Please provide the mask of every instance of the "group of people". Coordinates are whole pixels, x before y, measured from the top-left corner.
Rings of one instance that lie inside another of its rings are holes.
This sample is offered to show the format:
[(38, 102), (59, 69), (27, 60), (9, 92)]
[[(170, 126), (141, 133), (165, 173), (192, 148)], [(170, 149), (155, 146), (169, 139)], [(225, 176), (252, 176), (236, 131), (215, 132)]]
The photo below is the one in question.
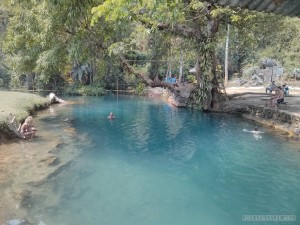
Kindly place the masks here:
[(174, 75), (170, 77), (166, 77), (166, 82), (171, 83), (175, 83), (173, 84), (177, 83), (176, 77)]
[[(266, 93), (273, 93), (271, 92), (275, 91), (276, 87), (279, 87), (275, 85), (275, 81), (272, 81), (270, 85), (266, 88)], [(282, 86), (282, 87), (280, 86), (282, 89), (285, 95), (289, 95), (289, 88), (285, 82)]]

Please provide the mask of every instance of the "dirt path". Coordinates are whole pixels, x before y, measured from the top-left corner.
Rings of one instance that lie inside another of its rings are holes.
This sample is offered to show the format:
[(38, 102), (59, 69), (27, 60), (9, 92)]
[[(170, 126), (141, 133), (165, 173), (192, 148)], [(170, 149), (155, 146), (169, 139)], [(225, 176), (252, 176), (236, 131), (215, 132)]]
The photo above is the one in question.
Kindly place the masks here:
[(225, 112), (230, 113), (240, 113), (244, 117), (248, 119), (252, 120), (264, 126), (270, 130), (270, 132), (274, 132), (280, 135), (283, 135), (289, 139), (289, 140), (298, 142), (300, 139), (300, 88), (294, 88), (290, 90), (290, 94), (284, 98), (285, 104), (279, 105), (278, 109), (266, 107), (266, 101), (273, 95), (265, 92), (265, 87), (232, 87), (225, 90), (230, 100), (222, 103), (217, 111)]
[[(228, 104), (244, 106), (242, 105), (264, 106), (267, 99), (271, 98), (271, 94), (266, 94), (265, 91), (265, 87), (231, 87), (226, 89), (226, 93), (228, 94), (231, 99), (230, 103)], [(297, 116), (300, 116), (300, 88), (295, 87), (290, 89), (290, 94), (287, 96), (285, 96), (285, 102), (287, 102), (287, 104), (279, 107), (279, 110), (286, 111), (284, 112), (290, 113)]]

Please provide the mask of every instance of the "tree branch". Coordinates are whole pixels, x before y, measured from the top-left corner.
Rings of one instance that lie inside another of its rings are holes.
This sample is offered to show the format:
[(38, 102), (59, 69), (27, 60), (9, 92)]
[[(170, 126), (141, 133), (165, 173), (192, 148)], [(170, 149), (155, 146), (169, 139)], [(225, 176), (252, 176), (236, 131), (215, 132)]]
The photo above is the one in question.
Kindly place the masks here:
[(195, 38), (199, 40), (203, 40), (205, 37), (205, 35), (200, 31), (186, 25), (182, 24), (177, 24), (173, 25), (166, 23), (161, 23), (157, 25), (157, 28), (160, 30), (167, 30), (172, 32), (178, 35), (180, 35), (189, 38)]
[(153, 80), (149, 78), (149, 77), (144, 74), (140, 72), (138, 72), (130, 65), (128, 63), (124, 56), (120, 56), (122, 68), (126, 71), (137, 76), (138, 77), (142, 79), (145, 84), (150, 86), (153, 87), (162, 87), (167, 88), (171, 90), (175, 90), (174, 89), (177, 85), (178, 84), (173, 84), (159, 80), (158, 77), (154, 77), (156, 78)]

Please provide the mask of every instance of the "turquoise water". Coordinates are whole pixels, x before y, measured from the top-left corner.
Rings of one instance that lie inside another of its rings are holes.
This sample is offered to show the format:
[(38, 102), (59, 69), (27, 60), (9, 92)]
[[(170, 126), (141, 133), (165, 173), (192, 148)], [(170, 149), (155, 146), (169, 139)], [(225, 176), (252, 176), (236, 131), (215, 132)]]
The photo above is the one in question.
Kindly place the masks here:
[[(297, 215), (296, 221), (288, 222), (269, 222), (273, 224), (300, 224), (300, 150), (299, 143), (291, 143), (250, 122), (233, 115), (203, 113), (196, 111), (175, 108), (161, 101), (124, 96), (107, 96), (101, 97), (80, 98), (85, 103), (57, 108), (57, 117), (44, 123), (54, 123), (59, 118), (70, 118), (79, 135), (87, 135), (87, 141), (76, 142), (75, 147), (82, 151), (79, 157), (67, 168), (54, 179), (42, 187), (55, 195), (58, 200), (51, 204), (44, 201), (47, 191), (41, 196), (37, 196), (30, 212), (32, 216), (38, 218), (48, 225), (81, 225), (85, 224), (94, 225), (194, 225), (205, 224), (210, 225), (269, 224), (265, 222), (242, 222), (243, 215)], [(243, 128), (250, 130), (256, 126), (265, 133), (256, 138), (252, 133), (242, 132)], [(111, 110), (117, 118), (111, 122), (106, 118)]]

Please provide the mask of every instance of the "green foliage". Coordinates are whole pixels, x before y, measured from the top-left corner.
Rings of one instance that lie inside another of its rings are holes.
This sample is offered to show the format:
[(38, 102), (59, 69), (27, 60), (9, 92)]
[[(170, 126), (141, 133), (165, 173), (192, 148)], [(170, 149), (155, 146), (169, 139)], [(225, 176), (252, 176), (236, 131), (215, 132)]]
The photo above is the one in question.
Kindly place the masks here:
[(91, 85), (87, 86), (82, 86), (78, 89), (78, 93), (81, 95), (86, 96), (100, 96), (105, 94), (105, 91), (103, 87), (101, 87), (94, 85)]
[(192, 83), (196, 83), (196, 79), (194, 75), (187, 75), (186, 79), (187, 79), (188, 82)]
[(74, 84), (69, 86), (64, 89), (63, 94), (68, 95), (74, 95), (91, 96), (100, 96), (105, 94), (105, 89), (101, 86), (96, 84), (92, 85), (84, 85), (77, 83)]
[[(278, 22), (280, 26), (276, 33), (275, 31), (271, 38), (271, 43), (261, 50), (257, 55), (260, 59), (267, 58), (272, 58), (279, 62), (285, 68), (286, 72), (291, 73), (296, 68), (300, 66), (300, 49), (299, 45), (300, 33), (300, 18), (282, 18), (282, 20)], [(274, 24), (273, 27), (274, 29)]]
[[(107, 25), (102, 28), (99, 24), (92, 29), (89, 24), (91, 16), (90, 11), (96, 0), (80, 1), (69, 1), (67, 0), (42, 2), (33, 0), (21, 1), (19, 5), (14, 5), (14, 13), (11, 18), (6, 34), (5, 42), (3, 46), (9, 62), (15, 76), (20, 76), (24, 74), (36, 74), (35, 79), (42, 84), (47, 85), (53, 80), (52, 77), (58, 75), (63, 76), (69, 74), (70, 68), (74, 61), (85, 63), (97, 62), (98, 58), (102, 58), (102, 41), (106, 32), (101, 32), (105, 29), (109, 31), (112, 27)], [(105, 38), (108, 43), (110, 38)], [(96, 71), (96, 66), (93, 71)]]
[[(116, 85), (116, 81), (137, 86), (137, 93), (141, 93), (144, 87), (139, 83), (141, 78), (136, 78), (134, 74), (125, 72), (118, 61), (121, 54), (137, 72), (145, 74), (152, 79), (165, 77), (167, 71), (177, 75), (181, 59), (187, 72), (187, 66), (193, 65), (198, 61), (200, 73), (195, 76), (191, 75), (187, 77), (192, 83), (196, 80), (199, 86), (197, 97), (204, 99), (212, 86), (212, 80), (216, 72), (214, 57), (216, 52), (218, 64), (224, 64), (224, 40), (227, 22), (231, 24), (230, 47), (230, 66), (232, 71), (240, 72), (244, 66), (257, 64), (263, 58), (274, 58), (284, 66), (287, 71), (291, 71), (296, 67), (300, 67), (300, 52), (298, 42), (300, 35), (299, 19), (291, 18), (284, 18), (270, 14), (266, 14), (215, 6), (208, 8), (209, 1), (155, 0), (94, 0), (80, 1), (59, 0), (39, 1), (33, 0), (21, 1), (9, 7), (11, 1), (5, 0), (0, 2), (0, 57), (3, 50), (7, 56), (0, 58), (0, 77), (3, 81), (1, 86), (23, 86), (30, 78), (34, 78), (32, 83), (36, 87), (52, 87), (63, 79), (71, 81), (70, 77), (85, 84), (91, 83), (91, 87), (84, 85), (71, 88), (67, 88), (66, 92), (73, 94), (89, 95), (98, 95), (102, 93), (104, 87), (111, 88)], [(215, 22), (221, 22), (218, 36), (209, 27)], [(4, 57), (8, 63), (9, 71), (3, 61)], [(80, 65), (75, 69), (74, 64)]]
[(1, 65), (1, 61), (0, 64), (0, 87), (8, 88), (10, 83), (10, 74), (8, 72), (7, 68)]
[(136, 94), (141, 95), (144, 93), (146, 85), (143, 83), (139, 83), (136, 88), (135, 91)]
[[(284, 18), (284, 17), (272, 14), (260, 13), (252, 11), (243, 10), (241, 11), (232, 11), (226, 22), (231, 23), (230, 36), (230, 41), (229, 64), (231, 73), (237, 72), (241, 72), (243, 68), (254, 65), (258, 66), (263, 58), (271, 58), (275, 59), (283, 65), (287, 71), (292, 71), (299, 63), (298, 41), (300, 37), (299, 23), (299, 19), (295, 18)], [(216, 49), (218, 57), (220, 63), (224, 65), (225, 38), (226, 32), (225, 28), (227, 24), (225, 22), (222, 30), (220, 29), (219, 41)]]
[(140, 81), (141, 80), (137, 78), (134, 74), (126, 73), (124, 75), (124, 81), (128, 84), (136, 86)]
[(95, 25), (99, 18), (103, 18), (107, 21), (113, 22), (118, 21), (122, 21), (141, 20), (151, 24), (157, 24), (159, 20), (172, 23), (175, 21), (184, 19), (184, 4), (180, 1), (174, 1), (164, 0), (160, 1), (148, 0), (142, 0), (138, 1), (134, 0), (121, 0), (117, 1), (113, 0), (107, 0), (103, 3), (92, 9), (92, 15), (93, 13), (92, 21), (92, 25)]
[(196, 0), (192, 0), (190, 4), (191, 8), (197, 10), (199, 10), (200, 8), (200, 10), (204, 8), (204, 3), (200, 1)]

